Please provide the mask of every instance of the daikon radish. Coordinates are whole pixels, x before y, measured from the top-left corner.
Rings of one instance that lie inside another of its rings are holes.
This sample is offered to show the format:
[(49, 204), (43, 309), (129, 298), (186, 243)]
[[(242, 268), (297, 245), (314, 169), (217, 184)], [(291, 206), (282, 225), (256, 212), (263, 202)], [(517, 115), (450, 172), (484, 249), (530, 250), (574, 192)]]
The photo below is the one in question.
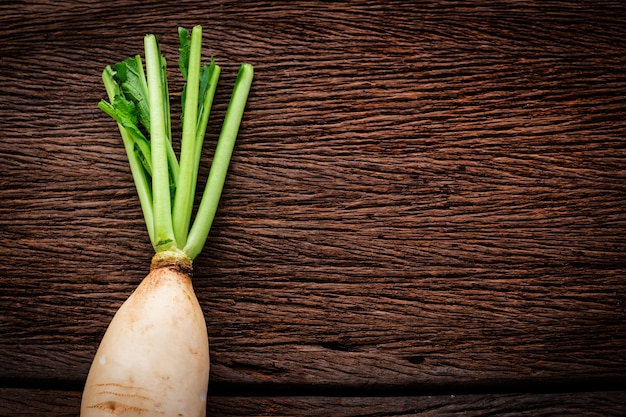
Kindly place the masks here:
[(110, 416), (155, 416), (194, 417), (205, 416), (209, 374), (209, 349), (206, 322), (192, 286), (192, 262), (202, 251), (214, 218), (253, 78), (253, 67), (247, 63), (241, 66), (224, 120), (201, 201), (194, 216), (193, 209), (201, 150), (220, 71), (215, 62), (201, 66), (202, 27), (196, 25), (191, 32), (179, 27), (180, 47), (179, 67), (186, 82), (182, 95), (183, 121), (179, 159), (172, 146), (170, 110), (165, 61), (154, 35), (147, 35), (144, 40), (145, 68), (140, 56), (135, 56), (103, 71), (103, 80), (109, 100), (100, 102), (99, 107), (116, 120), (126, 151), (151, 242), (155, 251), (149, 273), (119, 309), (106, 330), (92, 364), (86, 381), (81, 404), (81, 417)]

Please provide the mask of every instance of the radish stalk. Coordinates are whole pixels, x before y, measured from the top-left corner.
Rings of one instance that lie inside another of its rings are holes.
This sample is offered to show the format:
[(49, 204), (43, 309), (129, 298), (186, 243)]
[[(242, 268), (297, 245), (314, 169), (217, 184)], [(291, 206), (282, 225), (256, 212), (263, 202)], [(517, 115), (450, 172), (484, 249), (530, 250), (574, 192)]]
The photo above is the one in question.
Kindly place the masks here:
[(196, 25), (191, 32), (179, 27), (180, 47), (179, 67), (187, 82), (183, 91), (183, 126), (179, 161), (172, 145), (169, 97), (166, 74), (166, 62), (160, 51), (156, 37), (148, 34), (144, 39), (145, 55), (145, 70), (140, 56), (130, 58), (112, 67), (107, 65), (103, 73), (103, 81), (109, 101), (103, 100), (97, 105), (117, 122), (137, 191), (149, 237), (155, 251), (149, 273), (117, 311), (107, 329), (93, 360), (85, 385), (81, 405), (81, 417), (121, 415), (128, 416), (205, 416), (210, 362), (206, 322), (191, 283), (192, 262), (202, 251), (215, 215), (251, 85), (254, 71), (250, 64), (241, 65), (222, 127), (204, 191), (194, 219), (193, 212), (200, 156), (213, 99), (221, 68), (214, 62), (200, 67), (202, 28)]

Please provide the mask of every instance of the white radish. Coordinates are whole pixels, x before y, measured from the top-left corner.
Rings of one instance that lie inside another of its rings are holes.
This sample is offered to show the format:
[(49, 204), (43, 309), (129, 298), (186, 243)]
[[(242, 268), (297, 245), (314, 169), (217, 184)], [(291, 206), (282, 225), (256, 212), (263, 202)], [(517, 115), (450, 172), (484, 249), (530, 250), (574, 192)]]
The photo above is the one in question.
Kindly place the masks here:
[(247, 63), (241, 66), (226, 114), (202, 197), (194, 218), (191, 222), (200, 156), (210, 110), (221, 69), (212, 60), (210, 65), (200, 66), (202, 33), (201, 26), (195, 26), (191, 34), (179, 27), (181, 49), (179, 66), (187, 82), (183, 94), (183, 124), (179, 161), (172, 144), (165, 61), (154, 35), (145, 36), (145, 73), (141, 57), (135, 56), (103, 71), (103, 80), (110, 102), (100, 101), (99, 107), (116, 120), (125, 147), (150, 239), (155, 252), (150, 272), (117, 311), (103, 337), (86, 379), (81, 405), (81, 417), (109, 417), (117, 415), (127, 417), (204, 417), (206, 413), (210, 362), (206, 322), (191, 283), (192, 262), (203, 249), (216, 211), (253, 77), (253, 67)]
[(205, 319), (192, 287), (191, 280), (183, 268), (161, 267), (152, 270), (116, 313), (102, 340), (86, 382), (80, 414), (86, 417), (109, 417), (113, 415), (136, 416), (190, 416), (197, 417), (205, 415), (209, 372), (209, 349)]

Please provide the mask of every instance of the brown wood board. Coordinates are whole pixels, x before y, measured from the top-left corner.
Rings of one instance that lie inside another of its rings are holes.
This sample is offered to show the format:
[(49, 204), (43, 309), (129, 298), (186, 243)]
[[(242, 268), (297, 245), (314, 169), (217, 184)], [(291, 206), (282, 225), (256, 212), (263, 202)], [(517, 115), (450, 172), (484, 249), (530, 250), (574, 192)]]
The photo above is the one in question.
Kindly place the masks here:
[(207, 247), (196, 263), (194, 285), (206, 315), (212, 354), (211, 388), (221, 395), (284, 392), (296, 395), (379, 395), (529, 389), (544, 391), (616, 389), (626, 380), (626, 210), (626, 8), (618, 2), (288, 2), (49, 2), (7, 2), (0, 17), (0, 138), (0, 381), (4, 387), (81, 387), (97, 345), (112, 315), (146, 273), (152, 254), (116, 125), (95, 107), (104, 94), (100, 76), (103, 67), (142, 51), (144, 33), (157, 33), (170, 66), (174, 112), (178, 111), (181, 82), (176, 69), (177, 25), (204, 24), (205, 57), (214, 56), (223, 69), (209, 130), (204, 175), (239, 63), (254, 64), (256, 74), (221, 203)]
[[(579, 415), (603, 417), (622, 416), (626, 394), (622, 392), (607, 392), (524, 394), (516, 393), (496, 395), (447, 395), (408, 397), (334, 397), (312, 396), (307, 397), (293, 396), (209, 396), (207, 417), (235, 417), (272, 416), (279, 417), (301, 415), (325, 417), (330, 416), (344, 417), (369, 416), (398, 416), (441, 417), (462, 415), (471, 417), (488, 415), (503, 416), (515, 415), (536, 417), (562, 415)], [(0, 415), (23, 416), (37, 415), (42, 416), (69, 417), (78, 415), (80, 403), (80, 393), (72, 391), (52, 390), (0, 389)]]

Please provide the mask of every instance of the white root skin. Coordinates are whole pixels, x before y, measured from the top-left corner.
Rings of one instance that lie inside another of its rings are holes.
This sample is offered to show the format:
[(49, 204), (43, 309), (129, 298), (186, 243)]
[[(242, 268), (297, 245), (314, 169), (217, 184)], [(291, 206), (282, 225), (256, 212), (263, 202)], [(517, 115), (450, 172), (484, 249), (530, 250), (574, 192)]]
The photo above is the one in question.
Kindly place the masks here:
[(94, 359), (86, 382), (81, 405), (81, 417), (141, 416), (178, 417), (204, 417), (206, 413), (206, 403), (209, 373), (209, 352), (207, 330), (203, 314), (192, 287), (190, 278), (184, 273), (166, 267), (152, 270), (120, 308), (109, 325)]

